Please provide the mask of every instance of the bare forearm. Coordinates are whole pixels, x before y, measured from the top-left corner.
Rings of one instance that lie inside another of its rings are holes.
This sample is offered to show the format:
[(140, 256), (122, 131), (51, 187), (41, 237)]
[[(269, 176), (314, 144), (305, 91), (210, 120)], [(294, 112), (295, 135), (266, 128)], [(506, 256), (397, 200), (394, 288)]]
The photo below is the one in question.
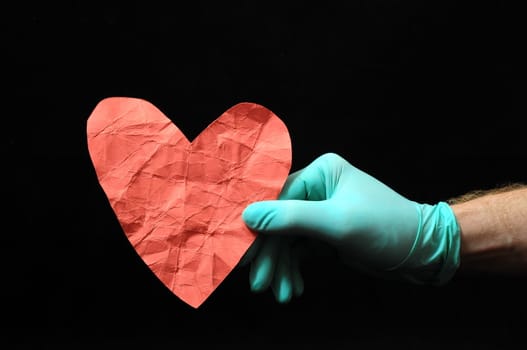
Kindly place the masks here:
[(454, 213), (461, 229), (461, 262), (460, 271), (471, 272), (481, 272), (512, 273), (527, 272), (527, 187), (522, 187), (509, 190), (485, 194), (462, 202), (451, 204)]

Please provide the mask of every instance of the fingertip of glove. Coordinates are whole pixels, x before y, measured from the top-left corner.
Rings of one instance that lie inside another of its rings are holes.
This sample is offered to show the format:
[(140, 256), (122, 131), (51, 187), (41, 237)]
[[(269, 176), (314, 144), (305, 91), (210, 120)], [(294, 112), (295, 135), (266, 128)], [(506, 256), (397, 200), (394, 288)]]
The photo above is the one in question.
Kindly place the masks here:
[(285, 304), (289, 303), (292, 298), (292, 293), (291, 286), (282, 284), (282, 287), (281, 285), (277, 298), (279, 303), (280, 302), (281, 304)]
[(243, 210), (242, 214), (242, 218), (246, 225), (253, 229), (255, 229), (257, 225), (258, 222), (257, 217), (258, 210), (256, 202), (252, 204), (250, 204)]
[(256, 293), (264, 291), (268, 287), (271, 277), (269, 274), (270, 266), (268, 261), (264, 261), (257, 264), (251, 269), (250, 276), (249, 281), (250, 279), (250, 285), (251, 291)]
[(263, 201), (261, 202), (256, 202), (252, 203), (246, 207), (242, 213), (242, 218), (248, 227), (253, 230), (258, 231), (264, 231), (268, 230), (270, 225), (272, 224), (274, 220), (275, 206), (274, 202), (268, 201)]
[(259, 293), (263, 291), (265, 289), (264, 287), (264, 283), (259, 279), (253, 280), (250, 284), (251, 291), (255, 293)]

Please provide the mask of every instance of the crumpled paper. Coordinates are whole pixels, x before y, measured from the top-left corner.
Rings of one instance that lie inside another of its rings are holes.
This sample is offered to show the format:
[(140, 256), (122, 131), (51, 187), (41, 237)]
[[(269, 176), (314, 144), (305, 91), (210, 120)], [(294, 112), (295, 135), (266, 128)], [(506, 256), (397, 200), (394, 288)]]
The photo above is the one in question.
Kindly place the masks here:
[(273, 112), (258, 104), (245, 102), (237, 104), (226, 111), (190, 142), (174, 123), (152, 104), (142, 99), (122, 97), (110, 97), (99, 102), (89, 117), (87, 123), (88, 149), (97, 177), (124, 232), (137, 253), (156, 276), (177, 296), (192, 307), (197, 308), (206, 300), (235, 267), (257, 236), (246, 227), (241, 217), (243, 209), (252, 202), (269, 199), (276, 199), (289, 173), (291, 164), (291, 143), (287, 127)]

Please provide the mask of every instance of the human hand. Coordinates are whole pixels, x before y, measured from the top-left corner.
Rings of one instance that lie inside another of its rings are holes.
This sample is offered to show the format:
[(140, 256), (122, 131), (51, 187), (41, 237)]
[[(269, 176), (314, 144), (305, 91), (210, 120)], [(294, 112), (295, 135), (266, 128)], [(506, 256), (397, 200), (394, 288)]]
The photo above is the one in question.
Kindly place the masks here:
[(459, 265), (460, 230), (451, 208), (444, 201), (433, 205), (417, 203), (404, 197), (373, 177), (352, 165), (337, 154), (327, 153), (318, 158), (306, 167), (289, 176), (278, 199), (252, 203), (244, 210), (242, 217), (248, 227), (260, 235), (244, 257), (243, 262), (251, 261), (250, 283), (253, 291), (263, 291), (271, 285), (278, 301), (287, 302), (295, 295), (302, 295), (304, 283), (300, 274), (298, 252), (295, 248), (295, 241), (301, 238), (325, 242), (335, 249), (341, 261), (350, 266), (371, 274), (388, 278), (405, 279), (415, 283), (441, 285), (451, 279)]

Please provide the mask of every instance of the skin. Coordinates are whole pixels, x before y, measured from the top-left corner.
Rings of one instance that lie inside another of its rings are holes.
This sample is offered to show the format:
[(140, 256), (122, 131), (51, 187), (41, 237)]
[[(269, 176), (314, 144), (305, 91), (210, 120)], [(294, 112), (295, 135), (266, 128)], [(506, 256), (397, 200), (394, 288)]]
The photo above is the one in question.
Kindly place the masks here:
[(461, 198), (452, 200), (450, 205), (461, 229), (461, 263), (459, 273), (465, 273), (480, 272), (506, 274), (515, 274), (527, 272), (527, 187), (520, 185), (511, 186), (472, 195), (467, 195)]

